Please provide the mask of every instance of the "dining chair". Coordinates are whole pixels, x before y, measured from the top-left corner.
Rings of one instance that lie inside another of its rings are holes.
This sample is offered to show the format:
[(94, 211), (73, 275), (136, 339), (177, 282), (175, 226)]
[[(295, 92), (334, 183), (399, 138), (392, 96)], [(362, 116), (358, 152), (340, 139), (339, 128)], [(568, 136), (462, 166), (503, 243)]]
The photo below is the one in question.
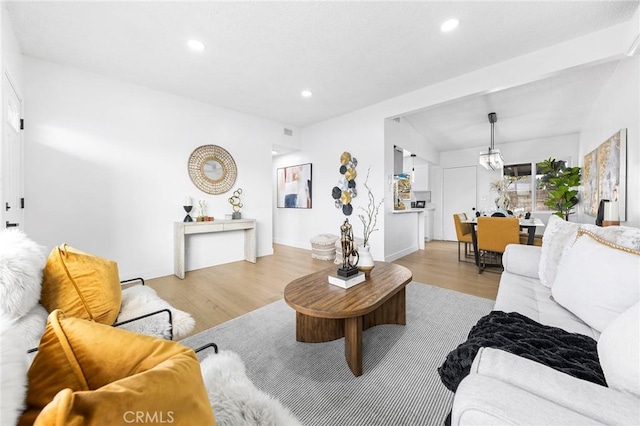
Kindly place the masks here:
[[(521, 231), (520, 234), (520, 244), (525, 245), (529, 244), (528, 243), (528, 232), (526, 231)], [(536, 246), (542, 246), (542, 236), (540, 235), (535, 235), (533, 245)]]
[(465, 258), (469, 256), (469, 245), (472, 245), (471, 225), (462, 222), (467, 220), (467, 217), (466, 213), (458, 213), (453, 215), (454, 222), (457, 236), (458, 244), (458, 261), (461, 261), (460, 251), (460, 247), (461, 243), (464, 243), (465, 251)]
[(479, 217), (477, 220), (477, 244), (480, 257), (480, 261), (478, 265), (479, 273), (483, 271), (487, 265), (487, 258), (491, 259), (495, 258), (496, 260), (493, 264), (498, 265), (498, 259), (504, 252), (507, 245), (520, 243), (519, 226), (519, 222), (518, 218), (489, 217)]

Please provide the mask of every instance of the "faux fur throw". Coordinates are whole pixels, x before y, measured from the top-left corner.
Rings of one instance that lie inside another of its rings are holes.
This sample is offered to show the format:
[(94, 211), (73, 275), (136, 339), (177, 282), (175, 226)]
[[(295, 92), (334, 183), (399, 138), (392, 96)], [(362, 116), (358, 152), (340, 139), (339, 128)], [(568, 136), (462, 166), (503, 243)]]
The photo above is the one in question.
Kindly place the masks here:
[(215, 418), (217, 426), (247, 426), (270, 425), (282, 425), (293, 426), (300, 425), (299, 421), (277, 400), (256, 388), (246, 375), (244, 364), (237, 353), (230, 351), (221, 351), (217, 354), (211, 354), (201, 362), (202, 375)]
[(543, 325), (525, 316), (515, 312), (507, 313), (500, 311), (493, 311), (479, 320), (471, 330), (467, 340), (448, 354), (438, 372), (444, 385), (454, 393), (462, 379), (468, 375), (474, 359), (480, 347), (497, 348), (540, 363), (575, 377), (605, 386), (607, 386), (597, 353), (597, 341), (587, 336), (576, 333), (570, 333), (560, 328)]
[(0, 232), (0, 314), (11, 319), (19, 318), (27, 314), (37, 305), (40, 298), (43, 270), (46, 260), (44, 248), (30, 239), (21, 231), (17, 229), (5, 229)]
[[(117, 322), (125, 321), (140, 316), (163, 309), (170, 309), (172, 315), (174, 340), (179, 340), (191, 332), (195, 325), (195, 321), (192, 316), (188, 313), (175, 308), (158, 296), (154, 289), (148, 286), (139, 285), (135, 285), (122, 291), (122, 296), (121, 309), (117, 318)], [(140, 333), (166, 339), (170, 339), (170, 331), (167, 313), (161, 313), (144, 319), (138, 320), (128, 324), (120, 326), (121, 328)]]
[(0, 425), (13, 425), (17, 424), (25, 405), (28, 367), (27, 347), (19, 329), (15, 325), (16, 321), (0, 314)]

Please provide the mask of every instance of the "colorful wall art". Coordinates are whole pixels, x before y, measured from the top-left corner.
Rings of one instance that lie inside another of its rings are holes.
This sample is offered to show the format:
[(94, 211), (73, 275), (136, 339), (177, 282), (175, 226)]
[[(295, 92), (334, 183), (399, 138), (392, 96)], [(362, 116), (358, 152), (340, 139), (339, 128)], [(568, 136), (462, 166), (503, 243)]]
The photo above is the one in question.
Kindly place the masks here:
[(312, 163), (297, 165), (277, 169), (277, 208), (299, 208), (308, 209), (312, 208)]

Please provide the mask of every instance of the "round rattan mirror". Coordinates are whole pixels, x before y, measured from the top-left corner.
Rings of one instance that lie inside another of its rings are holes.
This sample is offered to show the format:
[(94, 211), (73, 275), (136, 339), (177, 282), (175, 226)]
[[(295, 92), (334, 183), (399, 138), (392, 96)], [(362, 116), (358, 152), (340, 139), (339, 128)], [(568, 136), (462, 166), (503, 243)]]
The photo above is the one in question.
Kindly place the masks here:
[(232, 156), (222, 147), (215, 145), (204, 145), (195, 149), (190, 156), (188, 163), (188, 171), (191, 179), (198, 189), (206, 193), (215, 195), (225, 193), (232, 187), (235, 182), (237, 174), (237, 168)]

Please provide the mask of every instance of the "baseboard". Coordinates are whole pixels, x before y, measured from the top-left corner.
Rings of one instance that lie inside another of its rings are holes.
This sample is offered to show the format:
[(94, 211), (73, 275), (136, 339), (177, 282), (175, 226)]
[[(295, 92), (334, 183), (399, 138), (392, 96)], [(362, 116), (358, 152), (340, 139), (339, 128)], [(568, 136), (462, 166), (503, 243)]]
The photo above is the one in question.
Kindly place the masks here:
[(392, 262), (407, 255), (419, 250), (419, 248), (417, 244), (408, 248), (389, 255), (385, 256), (385, 261), (388, 262)]
[(285, 239), (273, 238), (273, 243), (302, 249), (309, 250), (311, 249), (310, 244), (309, 242), (302, 243), (298, 241), (286, 240)]

